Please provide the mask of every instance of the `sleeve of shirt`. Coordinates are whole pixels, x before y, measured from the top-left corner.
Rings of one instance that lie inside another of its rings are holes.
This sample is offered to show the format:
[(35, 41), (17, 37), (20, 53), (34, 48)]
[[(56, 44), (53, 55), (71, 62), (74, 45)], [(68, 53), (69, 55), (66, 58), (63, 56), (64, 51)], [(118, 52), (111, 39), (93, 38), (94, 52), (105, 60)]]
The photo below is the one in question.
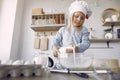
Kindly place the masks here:
[(90, 46), (89, 33), (87, 29), (88, 28), (85, 28), (82, 33), (82, 41), (75, 46), (78, 46), (79, 50), (80, 53), (84, 52), (84, 51), (90, 47)]
[(64, 29), (64, 27), (63, 27), (61, 28), (60, 28), (58, 32), (56, 34), (53, 40), (53, 46), (61, 46), (62, 44), (62, 38), (64, 37), (62, 37)]

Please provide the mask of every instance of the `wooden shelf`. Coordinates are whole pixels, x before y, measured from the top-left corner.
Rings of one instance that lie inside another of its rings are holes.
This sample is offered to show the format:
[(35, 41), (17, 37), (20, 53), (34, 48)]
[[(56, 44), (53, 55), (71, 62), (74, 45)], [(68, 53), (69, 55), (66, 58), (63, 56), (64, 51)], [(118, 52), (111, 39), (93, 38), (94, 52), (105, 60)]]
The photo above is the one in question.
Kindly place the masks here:
[(48, 15), (46, 16), (55, 15), (64, 15), (66, 13), (50, 13), (48, 14), (32, 14), (32, 16), (45, 16)]
[[(102, 39), (96, 40), (98, 39), (94, 40), (94, 39), (90, 41), (93, 42), (106, 42), (107, 43), (107, 47), (110, 48), (109, 43), (110, 42), (119, 42), (120, 41), (119, 37), (118, 39)], [(108, 27), (111, 27), (112, 32), (114, 32), (114, 26), (120, 26), (120, 21), (112, 21), (110, 22), (106, 22), (102, 25)]]
[[(105, 42), (107, 44), (107, 48), (111, 48), (109, 44), (111, 42), (120, 42), (120, 39), (90, 39), (90, 42), (94, 42), (92, 43), (97, 42), (97, 43), (100, 42), (98, 43)], [(101, 47), (99, 48), (104, 48), (102, 47)]]
[(113, 22), (106, 22), (102, 25), (105, 26), (120, 26), (120, 21), (114, 21), (116, 22), (111, 21)]
[(55, 24), (53, 25), (33, 25), (32, 24), (31, 29), (37, 32), (42, 31), (55, 31), (59, 30), (62, 26), (65, 26), (65, 24)]
[(90, 39), (91, 42), (108, 42), (106, 41), (113, 42), (120, 42), (120, 39)]
[(32, 18), (31, 29), (35, 31), (35, 32), (42, 31), (56, 31), (60, 29), (61, 27), (66, 25), (66, 17), (64, 13), (54, 13), (56, 14), (52, 13), (54, 14), (32, 14)]

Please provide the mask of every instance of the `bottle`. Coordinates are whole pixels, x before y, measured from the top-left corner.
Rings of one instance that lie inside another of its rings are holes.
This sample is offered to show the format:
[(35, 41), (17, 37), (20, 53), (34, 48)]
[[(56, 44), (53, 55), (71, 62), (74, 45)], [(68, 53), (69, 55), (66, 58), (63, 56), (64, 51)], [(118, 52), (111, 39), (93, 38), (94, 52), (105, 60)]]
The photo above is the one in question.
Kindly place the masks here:
[(89, 31), (90, 33), (89, 38), (92, 39), (94, 38), (93, 30), (90, 26)]
[(40, 65), (41, 64), (41, 60), (40, 55), (38, 51), (35, 51), (33, 58), (33, 63), (36, 65)]
[(48, 68), (48, 54), (45, 52), (41, 51), (40, 54), (41, 61), (42, 63), (41, 64), (43, 68)]

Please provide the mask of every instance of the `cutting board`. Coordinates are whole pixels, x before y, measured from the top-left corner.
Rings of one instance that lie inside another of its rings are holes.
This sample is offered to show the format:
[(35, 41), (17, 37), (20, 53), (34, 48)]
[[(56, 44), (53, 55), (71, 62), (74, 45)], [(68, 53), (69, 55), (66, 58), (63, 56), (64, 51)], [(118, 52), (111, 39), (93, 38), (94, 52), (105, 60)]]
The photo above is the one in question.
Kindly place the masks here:
[(118, 59), (96, 59), (98, 60), (94, 60), (93, 65), (95, 68), (99, 70), (100, 69), (109, 69), (113, 70), (119, 67), (119, 64)]
[(48, 48), (48, 40), (47, 36), (41, 36), (40, 45), (40, 49), (43, 50), (47, 50)]
[(40, 38), (38, 37), (35, 38), (34, 47), (36, 49), (40, 49)]

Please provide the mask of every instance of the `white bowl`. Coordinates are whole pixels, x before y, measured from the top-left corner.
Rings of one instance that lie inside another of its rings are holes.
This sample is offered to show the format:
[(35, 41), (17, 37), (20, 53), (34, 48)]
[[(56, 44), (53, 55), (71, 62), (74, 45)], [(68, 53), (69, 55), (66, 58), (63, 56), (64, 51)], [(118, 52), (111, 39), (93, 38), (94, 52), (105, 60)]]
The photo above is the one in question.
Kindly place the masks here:
[(13, 62), (12, 65), (23, 65), (23, 60), (17, 60)]
[(111, 18), (107, 18), (106, 17), (105, 22), (111, 22), (113, 20)]
[(25, 60), (24, 65), (29, 65), (33, 64), (32, 61), (28, 61), (30, 60), (26, 61)]
[(6, 65), (12, 65), (13, 61), (14, 60), (8, 60), (3, 63), (1, 64)]
[(118, 19), (117, 15), (113, 15), (111, 16), (112, 20), (113, 21), (118, 21)]

